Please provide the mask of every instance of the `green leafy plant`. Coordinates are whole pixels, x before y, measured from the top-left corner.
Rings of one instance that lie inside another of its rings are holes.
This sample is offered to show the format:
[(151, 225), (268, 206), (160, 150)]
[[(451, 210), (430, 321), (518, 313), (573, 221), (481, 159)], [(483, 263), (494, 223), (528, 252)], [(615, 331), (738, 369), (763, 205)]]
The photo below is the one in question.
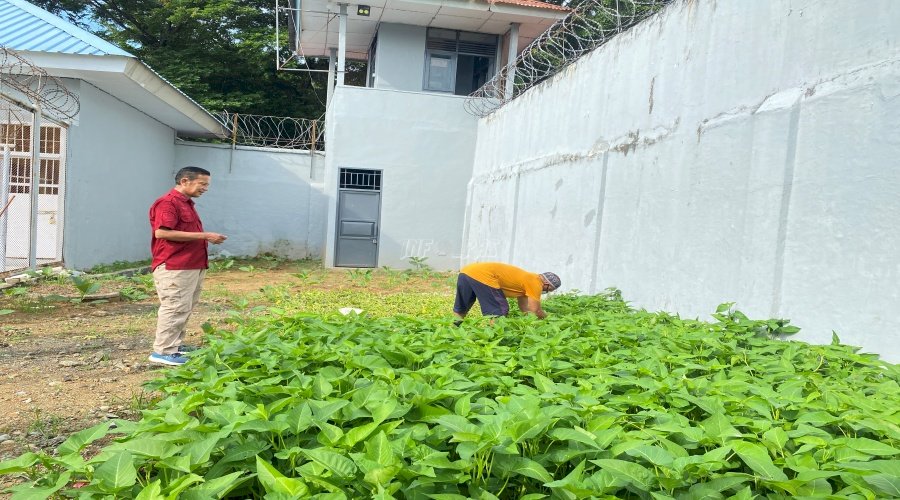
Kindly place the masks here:
[(428, 258), (426, 257), (411, 256), (408, 260), (411, 265), (412, 265), (414, 270), (422, 272), (425, 271), (429, 271), (433, 268), (426, 262)]
[(71, 284), (79, 291), (79, 297), (76, 301), (83, 301), (86, 296), (97, 292), (101, 288), (101, 284), (94, 281), (88, 278), (74, 275), (70, 277)]
[(291, 273), (291, 276), (293, 276), (298, 279), (302, 281), (306, 281), (309, 280), (310, 276), (310, 272), (311, 271), (302, 269), (297, 272), (293, 273)]
[(20, 296), (27, 295), (29, 289), (25, 286), (15, 286), (4, 290), (4, 294), (11, 297), (16, 297)]
[(357, 286), (367, 286), (371, 281), (373, 276), (372, 269), (352, 269), (347, 272), (352, 282)]
[(134, 269), (149, 266), (151, 262), (148, 258), (147, 260), (131, 261), (115, 261), (111, 263), (101, 264), (92, 267), (85, 272), (88, 274), (103, 274), (126, 270)]
[(223, 260), (219, 259), (220, 260), (211, 260), (209, 263), (209, 272), (219, 272), (231, 269), (235, 262), (234, 259), (227, 259)]
[[(817, 345), (775, 339), (791, 329), (787, 320), (752, 320), (726, 303), (706, 322), (630, 308), (616, 289), (597, 296), (558, 295), (546, 299), (547, 320), (527, 315), (494, 319), (470, 317), (457, 328), (448, 313), (453, 298), (442, 294), (403, 295), (397, 301), (365, 291), (327, 290), (286, 296), (270, 291), (282, 303), (264, 310), (244, 304), (225, 330), (203, 325), (209, 341), (195, 358), (147, 386), (164, 397), (143, 412), (141, 421), (107, 423), (73, 434), (54, 454), (28, 453), (0, 464), (0, 474), (25, 474), (31, 482), (10, 488), (15, 498), (37, 495), (138, 498), (180, 497), (291, 498), (789, 498), (794, 497), (895, 498), (900, 452), (900, 368), (841, 344)], [(103, 437), (114, 440), (87, 460), (80, 452)], [(341, 302), (367, 311), (343, 317), (332, 308)]]

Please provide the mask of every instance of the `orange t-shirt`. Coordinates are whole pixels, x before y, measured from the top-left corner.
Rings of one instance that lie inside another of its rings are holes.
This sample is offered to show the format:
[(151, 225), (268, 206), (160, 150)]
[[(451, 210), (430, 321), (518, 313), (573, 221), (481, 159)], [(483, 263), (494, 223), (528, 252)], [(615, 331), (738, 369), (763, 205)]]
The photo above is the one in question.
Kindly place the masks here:
[(540, 302), (543, 284), (538, 274), (528, 272), (520, 268), (508, 264), (493, 262), (483, 262), (470, 264), (462, 268), (460, 272), (479, 282), (492, 288), (501, 289), (506, 297), (519, 297), (526, 296)]

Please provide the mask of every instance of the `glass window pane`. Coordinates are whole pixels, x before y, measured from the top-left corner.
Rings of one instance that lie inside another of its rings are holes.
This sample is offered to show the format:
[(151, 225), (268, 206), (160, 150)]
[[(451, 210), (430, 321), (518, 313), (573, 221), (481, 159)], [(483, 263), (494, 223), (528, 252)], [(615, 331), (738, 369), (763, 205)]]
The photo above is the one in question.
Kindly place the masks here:
[(452, 56), (439, 54), (430, 54), (428, 62), (428, 73), (427, 90), (452, 91)]

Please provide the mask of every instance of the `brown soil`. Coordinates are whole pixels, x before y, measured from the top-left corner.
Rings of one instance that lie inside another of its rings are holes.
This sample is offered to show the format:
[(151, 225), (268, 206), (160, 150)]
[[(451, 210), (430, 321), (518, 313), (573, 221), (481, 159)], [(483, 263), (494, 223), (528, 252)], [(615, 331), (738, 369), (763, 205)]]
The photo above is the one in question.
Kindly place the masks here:
[[(14, 313), (0, 315), (0, 461), (15, 457), (28, 450), (53, 449), (73, 432), (110, 418), (136, 418), (155, 396), (144, 389), (142, 384), (162, 373), (167, 368), (146, 361), (151, 350), (156, 319), (157, 299), (151, 290), (148, 297), (135, 300), (118, 297), (104, 301), (77, 301), (78, 290), (64, 279), (44, 279), (23, 287), (0, 291), (0, 311), (14, 309)], [(220, 325), (230, 301), (240, 295), (253, 302), (259, 299), (261, 287), (288, 283), (293, 287), (335, 288), (353, 286), (347, 270), (325, 270), (311, 263), (288, 263), (259, 260), (250, 262), (236, 262), (229, 268), (208, 273), (201, 302), (189, 322), (187, 343), (195, 345), (202, 343), (200, 324), (207, 322)], [(97, 280), (103, 287), (95, 293), (113, 295), (121, 290), (132, 291), (136, 284), (134, 280), (121, 278)], [(394, 286), (386, 285), (378, 291), (389, 293)], [(6, 485), (0, 477), (0, 491)]]

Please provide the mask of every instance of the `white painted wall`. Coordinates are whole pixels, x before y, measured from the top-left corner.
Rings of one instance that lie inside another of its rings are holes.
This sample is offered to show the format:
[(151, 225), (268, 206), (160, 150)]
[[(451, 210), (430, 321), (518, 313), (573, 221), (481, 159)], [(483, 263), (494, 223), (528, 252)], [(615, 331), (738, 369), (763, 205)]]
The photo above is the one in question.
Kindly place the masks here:
[(206, 230), (226, 234), (229, 238), (224, 244), (210, 246), (210, 254), (225, 253), (237, 256), (255, 256), (264, 252), (291, 259), (321, 258), (324, 244), (327, 200), (322, 190), (322, 181), (326, 158), (320, 153), (313, 156), (307, 151), (238, 147), (232, 151), (230, 146), (185, 142), (178, 142), (172, 174), (184, 166), (197, 166), (211, 171), (211, 189), (195, 201)]
[(469, 187), (464, 261), (503, 259), (534, 271), (553, 270), (561, 275), (565, 289), (592, 293), (615, 285), (637, 306), (707, 319), (718, 303), (734, 301), (750, 317), (785, 317), (803, 329), (799, 339), (826, 343), (834, 329), (844, 341), (900, 362), (900, 232), (896, 231), (900, 210), (900, 140), (900, 2), (875, 0), (858, 9), (841, 0), (743, 2), (683, 1), (617, 38), (479, 122), (473, 177)]
[(426, 37), (426, 28), (422, 26), (417, 26), (389, 23), (381, 23), (378, 30), (375, 65), (374, 70), (374, 88), (398, 90), (419, 91), (423, 90)]
[(354, 168), (383, 170), (378, 266), (409, 268), (409, 257), (426, 257), (426, 263), (437, 269), (455, 269), (459, 262), (467, 183), (471, 175), (476, 126), (474, 117), (465, 112), (462, 97), (343, 86), (336, 88), (326, 118), (328, 150), (325, 177), (325, 191), (329, 197), (325, 265), (333, 265), (339, 168)]
[(78, 93), (81, 109), (76, 122), (69, 128), (63, 254), (64, 262), (68, 267), (82, 269), (119, 260), (133, 261), (149, 258), (150, 232), (147, 216), (150, 203), (172, 185), (170, 174), (174, 159), (174, 130), (84, 81), (66, 80), (67, 88)]

